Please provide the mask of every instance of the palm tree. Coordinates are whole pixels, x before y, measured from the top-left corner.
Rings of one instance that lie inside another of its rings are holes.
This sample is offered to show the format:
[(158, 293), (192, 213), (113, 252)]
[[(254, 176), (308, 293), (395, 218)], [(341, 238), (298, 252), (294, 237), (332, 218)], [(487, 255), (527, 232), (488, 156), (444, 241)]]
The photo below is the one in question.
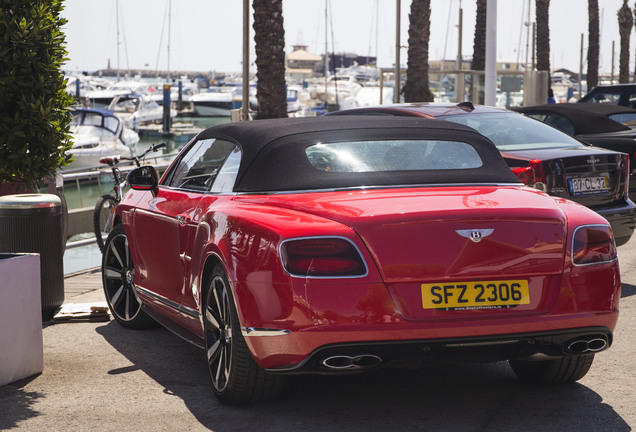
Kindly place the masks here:
[(282, 8), (282, 0), (253, 0), (254, 18), (253, 26), (255, 33), (254, 39), (255, 43), (257, 74), (257, 90), (258, 112), (257, 118), (263, 119), (272, 118), (282, 118), (287, 117), (287, 109), (285, 71), (285, 47)]
[[(487, 0), (477, 0), (476, 18), (475, 25), (473, 51), (473, 58), (471, 66), (471, 70), (481, 71), (485, 70), (486, 33)], [(472, 85), (470, 91), (470, 100), (479, 103), (483, 103), (484, 99), (484, 75), (472, 75)]]
[(485, 70), (486, 25), (487, 0), (477, 0), (476, 19), (475, 26), (473, 50), (473, 57), (471, 69), (481, 71)]
[(409, 37), (408, 41), (409, 45), (407, 67), (407, 77), (405, 85), (403, 89), (405, 102), (422, 102), (433, 101), (433, 96), (429, 87), (429, 76), (428, 55), (430, 32), (430, 0), (413, 0), (411, 4), (411, 11), (409, 15)]
[(537, 63), (536, 68), (540, 71), (548, 71), (548, 83), (550, 83), (550, 46), (549, 23), (549, 8), (550, 0), (536, 0), (536, 53)]
[(588, 0), (588, 15), (589, 19), (588, 28), (588, 42), (587, 65), (587, 83), (588, 89), (595, 87), (598, 83), (599, 51), (599, 11), (598, 0)]
[[(636, 64), (635, 62), (634, 77), (634, 82), (636, 82)], [(634, 15), (636, 15), (636, 5), (635, 3), (634, 10)], [(635, 25), (634, 27), (636, 30), (636, 25)], [(636, 24), (636, 21), (635, 19), (635, 24)], [(636, 63), (636, 60), (635, 61)]]
[(633, 18), (631, 10), (627, 4), (627, 0), (625, 0), (617, 15), (618, 18), (620, 41), (619, 70), (619, 83), (625, 83), (629, 82), (629, 61), (630, 57), (629, 50), (631, 31), (633, 24)]

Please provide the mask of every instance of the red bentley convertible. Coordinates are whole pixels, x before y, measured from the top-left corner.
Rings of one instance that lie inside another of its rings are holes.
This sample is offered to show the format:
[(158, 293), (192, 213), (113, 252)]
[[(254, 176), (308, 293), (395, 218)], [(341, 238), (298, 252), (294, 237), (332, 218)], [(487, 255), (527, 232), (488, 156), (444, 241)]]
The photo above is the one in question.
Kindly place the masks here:
[(140, 167), (128, 174), (131, 188), (115, 211), (118, 224), (108, 237), (103, 258), (103, 282), (107, 301), (117, 322), (135, 329), (159, 323), (204, 349), (215, 394), (225, 404), (271, 400), (280, 392), (282, 376), (297, 373), (351, 373), (391, 365), (420, 365), (454, 358), (483, 361), (508, 361), (520, 379), (550, 383), (570, 383), (585, 376), (596, 353), (610, 347), (618, 313), (620, 278), (613, 232), (606, 220), (586, 207), (524, 186), (512, 173), (491, 141), (466, 126), (436, 120), (398, 117), (335, 116), (318, 118), (256, 121), (221, 125), (203, 131), (185, 147), (159, 181), (153, 166)]

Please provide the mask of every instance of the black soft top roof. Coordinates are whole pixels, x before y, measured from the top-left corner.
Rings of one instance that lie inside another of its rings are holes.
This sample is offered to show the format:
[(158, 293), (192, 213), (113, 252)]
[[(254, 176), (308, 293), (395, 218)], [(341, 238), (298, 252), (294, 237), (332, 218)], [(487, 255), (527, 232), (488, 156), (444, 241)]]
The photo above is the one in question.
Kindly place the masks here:
[[(407, 117), (349, 116), (278, 119), (230, 123), (212, 127), (200, 133), (196, 139), (218, 138), (236, 143), (242, 149), (242, 158), (234, 190), (238, 192), (260, 192), (328, 189), (367, 186), (471, 183), (519, 183), (518, 179), (510, 170), (493, 143), (471, 128), (456, 124), (437, 120)], [(306, 156), (305, 149), (309, 146), (319, 143), (350, 141), (383, 140), (390, 139), (424, 139), (465, 142), (473, 145), (483, 162), (481, 168), (458, 170), (444, 170), (336, 173), (320, 171), (312, 166)]]
[(611, 104), (585, 103), (561, 103), (559, 104), (549, 104), (527, 107), (515, 107), (510, 109), (527, 114), (546, 113), (556, 113), (561, 115), (569, 120), (575, 128), (575, 134), (589, 134), (605, 132), (616, 132), (631, 129), (627, 126), (609, 118), (610, 115), (626, 113), (636, 114), (636, 110), (622, 106)]

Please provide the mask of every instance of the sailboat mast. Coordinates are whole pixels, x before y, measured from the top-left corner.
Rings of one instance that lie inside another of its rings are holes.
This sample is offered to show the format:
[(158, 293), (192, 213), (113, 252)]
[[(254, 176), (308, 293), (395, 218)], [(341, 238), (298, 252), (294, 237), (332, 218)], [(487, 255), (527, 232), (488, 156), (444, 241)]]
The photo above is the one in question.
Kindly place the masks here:
[(325, 85), (325, 102), (327, 98), (328, 75), (328, 13), (327, 0), (325, 0), (325, 50), (324, 63)]
[(170, 70), (170, 54), (171, 32), (171, 0), (169, 0), (168, 5), (168, 31), (167, 52), (167, 78), (169, 82), (171, 77)]
[(117, 66), (117, 80), (119, 83), (120, 75), (120, 45), (119, 22), (119, 0), (115, 0), (116, 12), (116, 39), (117, 37), (116, 44)]

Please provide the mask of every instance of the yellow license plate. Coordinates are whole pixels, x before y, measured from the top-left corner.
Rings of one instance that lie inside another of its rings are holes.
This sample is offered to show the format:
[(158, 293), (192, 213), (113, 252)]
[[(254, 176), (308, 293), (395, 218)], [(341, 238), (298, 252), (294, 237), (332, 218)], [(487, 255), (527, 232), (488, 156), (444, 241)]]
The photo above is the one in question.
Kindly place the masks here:
[(458, 282), (430, 283), (421, 285), (423, 309), (444, 309), (449, 310), (472, 309), (507, 308), (530, 303), (528, 280), (497, 280), (499, 281)]

